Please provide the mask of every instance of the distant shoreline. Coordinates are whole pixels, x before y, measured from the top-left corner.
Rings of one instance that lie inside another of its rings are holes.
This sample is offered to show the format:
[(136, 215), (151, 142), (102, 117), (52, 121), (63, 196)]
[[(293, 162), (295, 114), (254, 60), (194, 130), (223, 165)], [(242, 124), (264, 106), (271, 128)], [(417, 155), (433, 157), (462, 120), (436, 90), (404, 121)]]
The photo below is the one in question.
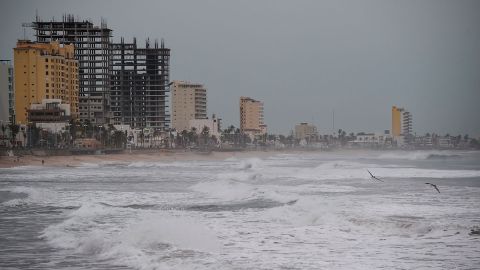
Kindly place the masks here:
[(224, 160), (228, 158), (241, 158), (258, 157), (262, 158), (283, 153), (291, 153), (299, 151), (229, 151), (219, 152), (215, 151), (207, 153), (191, 151), (164, 151), (142, 150), (133, 150), (130, 154), (127, 150), (121, 153), (107, 154), (66, 155), (31, 155), (31, 154), (20, 156), (0, 156), (0, 168), (10, 168), (22, 166), (42, 166), (42, 160), (44, 161), (43, 166), (58, 167), (76, 167), (85, 164), (114, 163), (123, 163), (127, 164), (133, 162), (169, 162), (182, 161), (205, 160)]
[(397, 152), (436, 151), (479, 151), (477, 150), (467, 150), (449, 149), (441, 150), (435, 149), (421, 150), (383, 149), (350, 149), (340, 148), (326, 151), (318, 149), (303, 149), (257, 150), (251, 149), (239, 151), (217, 151), (207, 152), (178, 150), (152, 149), (147, 149), (125, 150), (120, 153), (101, 154), (67, 155), (59, 155), (35, 152), (38, 154), (22, 154), (15, 156), (0, 156), (0, 168), (10, 168), (24, 166), (38, 166), (61, 167), (76, 167), (85, 164), (117, 163), (124, 164), (128, 164), (134, 162), (164, 162), (187, 161), (207, 161), (224, 160), (230, 158), (264, 158), (282, 154), (323, 153), (354, 153), (360, 151), (382, 152), (386, 151)]

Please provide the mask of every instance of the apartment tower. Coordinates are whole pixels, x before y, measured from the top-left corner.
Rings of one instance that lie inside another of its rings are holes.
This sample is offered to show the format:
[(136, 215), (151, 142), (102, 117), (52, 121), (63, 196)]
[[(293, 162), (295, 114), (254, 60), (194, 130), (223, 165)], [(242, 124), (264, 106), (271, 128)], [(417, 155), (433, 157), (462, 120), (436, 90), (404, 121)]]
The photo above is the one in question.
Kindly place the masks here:
[(394, 106), (392, 106), (392, 135), (395, 136), (404, 136), (411, 135), (412, 133), (412, 114), (404, 109), (405, 108), (401, 108)]
[(190, 128), (189, 121), (196, 119), (207, 119), (207, 89), (201, 84), (175, 80), (172, 83), (172, 128), (173, 128), (180, 132), (184, 130), (189, 130)]
[(10, 60), (0, 60), (0, 120), (1, 124), (6, 125), (11, 122), (15, 122), (14, 117), (14, 104), (13, 71), (13, 67)]
[(263, 102), (258, 101), (253, 99), (249, 97), (245, 97), (241, 96), (240, 99), (240, 128), (241, 132), (247, 134), (251, 137), (253, 137), (256, 135), (261, 135), (267, 133), (267, 127), (264, 123), (263, 112)]
[(52, 41), (58, 41), (64, 44), (73, 44), (75, 47), (75, 56), (79, 63), (79, 116), (82, 121), (89, 120), (95, 124), (102, 124), (109, 123), (110, 117), (109, 99), (110, 83), (109, 69), (110, 41), (112, 34), (112, 30), (107, 27), (103, 19), (100, 26), (95, 26), (91, 21), (77, 19), (72, 15), (64, 15), (62, 21), (42, 21), (37, 17), (35, 22), (28, 24), (24, 24), (24, 26), (30, 26), (34, 29), (37, 43), (49, 43)]
[(62, 45), (57, 41), (49, 43), (38, 43), (25, 40), (19, 40), (14, 51), (14, 70), (15, 92), (15, 119), (18, 124), (27, 124), (27, 113), (32, 104), (41, 104), (44, 99), (58, 99), (66, 104), (70, 104), (70, 110), (72, 118), (78, 118), (79, 99), (78, 94), (79, 88), (78, 77), (79, 75), (78, 62), (74, 57), (74, 45)]
[(132, 43), (125, 43), (123, 37), (120, 43), (111, 44), (111, 53), (110, 72), (111, 90), (110, 94), (111, 102), (111, 109), (113, 116), (113, 124), (118, 125), (128, 125), (132, 128), (151, 128), (155, 130), (166, 130), (169, 126), (170, 119), (166, 109), (168, 105), (166, 101), (168, 91), (169, 77), (169, 65), (170, 49), (164, 47), (163, 40), (160, 45), (156, 40), (152, 47), (148, 39), (144, 49), (137, 46), (136, 38)]

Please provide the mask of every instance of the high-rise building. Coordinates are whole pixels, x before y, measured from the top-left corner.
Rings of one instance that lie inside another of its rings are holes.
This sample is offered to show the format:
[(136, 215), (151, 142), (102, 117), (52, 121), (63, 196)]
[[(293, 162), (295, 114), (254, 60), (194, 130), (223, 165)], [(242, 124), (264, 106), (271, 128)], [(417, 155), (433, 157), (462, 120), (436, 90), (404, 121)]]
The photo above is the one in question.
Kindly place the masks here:
[(303, 122), (305, 123), (301, 123), (295, 126), (295, 138), (301, 140), (305, 139), (312, 140), (317, 138), (318, 136), (317, 128), (313, 125), (307, 124), (309, 123)]
[(189, 121), (196, 119), (207, 119), (207, 89), (201, 84), (175, 80), (172, 85), (172, 91), (171, 95), (172, 101), (172, 127), (178, 131), (189, 130), (190, 128)]
[(407, 136), (412, 134), (412, 114), (404, 109), (405, 108), (401, 108), (394, 106), (392, 106), (392, 135), (395, 136)]
[(112, 30), (107, 27), (106, 23), (102, 21), (101, 26), (96, 26), (90, 21), (77, 19), (72, 15), (64, 15), (62, 21), (42, 21), (37, 17), (35, 22), (23, 25), (34, 27), (37, 42), (44, 43), (49, 43), (52, 41), (58, 41), (64, 44), (74, 44), (75, 48), (75, 56), (79, 63), (79, 115), (81, 120), (89, 120), (95, 124), (100, 124), (109, 123), (110, 117), (109, 99), (110, 85), (109, 81), (110, 41), (112, 34)]
[(258, 101), (253, 99), (249, 97), (245, 97), (241, 96), (240, 99), (240, 132), (247, 134), (251, 137), (253, 137), (256, 135), (261, 135), (267, 133), (267, 127), (264, 123), (263, 106), (263, 102)]
[(19, 40), (14, 51), (14, 70), (15, 92), (15, 112), (16, 122), (22, 124), (27, 124), (27, 112), (30, 108), (31, 104), (41, 104), (44, 99), (59, 99), (66, 104), (70, 104), (70, 110), (73, 118), (78, 118), (78, 91), (79, 87), (78, 80), (78, 62), (74, 57), (74, 45), (62, 45), (57, 41), (49, 43), (38, 43), (25, 40)]
[(169, 65), (170, 49), (166, 48), (162, 40), (160, 47), (157, 41), (152, 47), (147, 39), (145, 48), (137, 47), (136, 39), (131, 43), (125, 43), (122, 37), (120, 43), (111, 44), (111, 60), (110, 64), (111, 82), (111, 109), (113, 116), (113, 124), (118, 125), (128, 125), (132, 128), (152, 128), (155, 130), (166, 130), (169, 126), (169, 116), (166, 109), (168, 107), (166, 101), (168, 91), (169, 77)]
[(14, 122), (14, 97), (13, 67), (10, 60), (0, 60), (0, 122), (5, 125), (10, 122)]

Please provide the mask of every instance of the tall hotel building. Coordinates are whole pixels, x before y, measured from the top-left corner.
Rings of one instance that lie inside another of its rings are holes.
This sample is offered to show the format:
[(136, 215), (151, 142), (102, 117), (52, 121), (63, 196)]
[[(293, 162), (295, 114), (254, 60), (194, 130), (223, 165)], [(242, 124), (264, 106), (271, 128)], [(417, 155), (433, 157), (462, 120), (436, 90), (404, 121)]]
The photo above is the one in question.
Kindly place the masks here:
[(13, 67), (10, 60), (0, 60), (0, 120), (1, 124), (5, 125), (11, 122), (15, 122), (14, 115), (14, 92)]
[(101, 124), (108, 123), (111, 117), (109, 105), (109, 97), (110, 85), (109, 81), (110, 41), (112, 32), (102, 20), (101, 26), (94, 26), (92, 22), (85, 20), (76, 19), (73, 15), (64, 15), (62, 21), (42, 21), (37, 17), (35, 22), (23, 25), (33, 27), (37, 42), (42, 43), (49, 43), (52, 41), (58, 41), (64, 44), (73, 44), (75, 47), (75, 56), (79, 63), (79, 115), (81, 120), (89, 120), (95, 124)]
[(41, 104), (44, 99), (59, 99), (66, 104), (70, 104), (70, 111), (73, 118), (78, 118), (78, 93), (79, 89), (78, 78), (78, 62), (74, 57), (74, 45), (62, 45), (58, 42), (44, 43), (37, 43), (26, 40), (19, 40), (14, 51), (14, 70), (15, 92), (15, 112), (16, 122), (20, 124), (25, 124), (28, 122), (27, 117), (27, 113), (32, 104)]
[(411, 135), (412, 133), (412, 114), (404, 109), (405, 108), (401, 108), (394, 106), (392, 106), (392, 135), (395, 136), (404, 136)]
[(155, 130), (166, 130), (169, 126), (170, 120), (166, 110), (167, 106), (166, 99), (168, 91), (169, 77), (169, 65), (170, 49), (164, 47), (163, 40), (160, 45), (156, 41), (152, 47), (147, 39), (145, 48), (141, 48), (137, 46), (136, 39), (131, 43), (125, 43), (122, 37), (121, 43), (111, 44), (110, 80), (111, 84), (111, 91), (110, 95), (111, 103), (111, 109), (113, 116), (113, 124), (118, 125), (128, 125), (132, 128), (151, 128)]
[(240, 99), (240, 128), (241, 132), (247, 134), (251, 137), (253, 137), (256, 135), (261, 135), (267, 133), (267, 127), (264, 123), (263, 108), (263, 103), (259, 101), (253, 99), (249, 97), (245, 97), (241, 96)]
[(171, 97), (172, 97), (172, 128), (173, 128), (180, 132), (184, 130), (189, 130), (190, 128), (189, 121), (196, 119), (207, 119), (207, 91), (202, 84), (192, 83), (184, 81), (173, 81)]

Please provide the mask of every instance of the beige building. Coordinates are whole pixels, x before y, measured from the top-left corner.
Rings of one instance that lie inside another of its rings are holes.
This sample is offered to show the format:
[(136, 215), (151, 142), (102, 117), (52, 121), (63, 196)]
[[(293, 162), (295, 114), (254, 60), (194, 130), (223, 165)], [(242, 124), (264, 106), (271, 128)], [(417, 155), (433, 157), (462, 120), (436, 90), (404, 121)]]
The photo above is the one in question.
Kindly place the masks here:
[(15, 49), (14, 47), (14, 69), (15, 91), (15, 104), (16, 122), (20, 124), (27, 124), (27, 110), (34, 104), (41, 104), (44, 99), (60, 99), (62, 103), (69, 104), (72, 118), (78, 118), (78, 91), (79, 87), (78, 78), (78, 62), (74, 57), (74, 45), (63, 45), (57, 42), (45, 43), (37, 43), (26, 40), (19, 40)]
[(247, 134), (251, 137), (253, 137), (256, 135), (261, 135), (267, 133), (267, 127), (264, 123), (263, 106), (263, 102), (258, 101), (253, 99), (249, 97), (245, 97), (241, 96), (240, 99), (240, 128), (241, 132)]
[(190, 130), (190, 120), (199, 119), (207, 119), (207, 91), (202, 84), (192, 83), (184, 81), (176, 81), (178, 80), (172, 82), (171, 92), (172, 102), (172, 110), (171, 114), (172, 120), (172, 128), (176, 129), (179, 132), (186, 130)]
[(308, 123), (304, 122), (305, 123), (301, 123), (295, 126), (295, 138), (299, 140), (303, 140), (304, 139), (308, 140), (312, 140), (317, 138), (318, 134), (317, 128), (313, 125), (309, 125)]

